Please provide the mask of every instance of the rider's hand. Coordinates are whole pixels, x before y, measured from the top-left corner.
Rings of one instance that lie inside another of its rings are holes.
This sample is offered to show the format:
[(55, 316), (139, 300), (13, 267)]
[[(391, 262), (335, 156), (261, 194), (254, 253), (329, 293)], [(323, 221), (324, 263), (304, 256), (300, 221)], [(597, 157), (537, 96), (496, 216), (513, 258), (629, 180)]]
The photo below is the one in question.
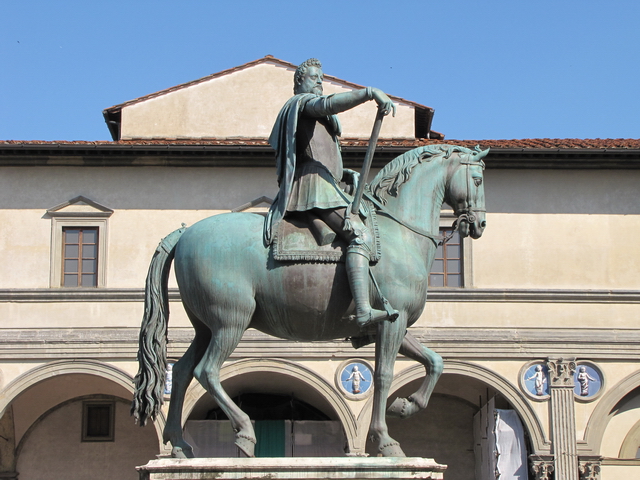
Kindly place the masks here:
[(390, 112), (395, 117), (396, 110), (396, 106), (389, 98), (384, 92), (376, 88), (372, 88), (373, 98), (376, 102), (380, 111), (382, 111), (387, 116)]

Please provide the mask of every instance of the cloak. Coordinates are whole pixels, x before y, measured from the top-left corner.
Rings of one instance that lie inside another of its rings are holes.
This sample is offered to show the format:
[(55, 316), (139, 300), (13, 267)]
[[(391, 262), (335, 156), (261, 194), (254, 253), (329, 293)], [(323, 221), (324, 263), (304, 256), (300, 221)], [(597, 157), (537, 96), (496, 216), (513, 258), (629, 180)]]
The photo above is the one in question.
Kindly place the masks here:
[[(299, 118), (307, 102), (319, 96), (311, 93), (302, 93), (291, 97), (282, 108), (278, 115), (268, 141), (276, 153), (276, 165), (279, 190), (265, 220), (263, 235), (266, 246), (273, 242), (273, 233), (278, 224), (284, 218), (291, 194), (296, 166), (296, 136)], [(329, 119), (335, 127), (338, 136), (340, 133), (340, 125), (337, 116), (330, 114)]]

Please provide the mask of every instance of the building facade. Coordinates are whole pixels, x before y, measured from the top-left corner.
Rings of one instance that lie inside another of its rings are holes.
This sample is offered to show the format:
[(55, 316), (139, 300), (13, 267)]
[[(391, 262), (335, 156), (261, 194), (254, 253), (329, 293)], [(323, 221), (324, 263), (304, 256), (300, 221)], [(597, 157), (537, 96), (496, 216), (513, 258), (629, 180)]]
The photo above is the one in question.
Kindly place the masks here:
[[(255, 62), (106, 109), (105, 118), (114, 142), (0, 142), (0, 215), (4, 226), (0, 242), (5, 258), (0, 270), (0, 478), (137, 478), (134, 467), (171, 451), (161, 440), (166, 411), (151, 425), (140, 429), (129, 415), (147, 268), (158, 241), (183, 223), (191, 225), (205, 217), (231, 211), (264, 212), (277, 191), (273, 152), (265, 141), (278, 110), (290, 95), (294, 66), (270, 56)], [(486, 162), (487, 227), (482, 239), (449, 242), (434, 266), (427, 305), (411, 333), (445, 358), (445, 370), (428, 407), (409, 420), (389, 419), (390, 431), (409, 456), (425, 456), (449, 466), (445, 479), (494, 479), (496, 467), (507, 478), (628, 479), (640, 473), (640, 328), (640, 254), (636, 245), (640, 230), (640, 140), (534, 140), (450, 141), (431, 129), (433, 109), (393, 96), (398, 105), (398, 118), (385, 120), (373, 165), (377, 169), (405, 151), (426, 144), (447, 143), (492, 149)], [(348, 341), (292, 343), (249, 330), (222, 371), (224, 389), (256, 420), (256, 430), (271, 436), (259, 454), (281, 456), (376, 455), (367, 439), (371, 400), (370, 374), (375, 369), (372, 346), (354, 350)], [(189, 389), (183, 415), (185, 430), (200, 455), (239, 455), (228, 439), (230, 427), (214, 402), (194, 380)], [(376, 109), (371, 104), (345, 114), (342, 146), (345, 165), (359, 170)], [(168, 352), (171, 364), (183, 354), (194, 335), (172, 276)], [(390, 400), (413, 393), (424, 376), (424, 367), (399, 356)], [(360, 87), (333, 77), (326, 77), (326, 94)], [(454, 219), (445, 208), (440, 224), (446, 229)], [(358, 386), (352, 379), (355, 365), (361, 374)]]

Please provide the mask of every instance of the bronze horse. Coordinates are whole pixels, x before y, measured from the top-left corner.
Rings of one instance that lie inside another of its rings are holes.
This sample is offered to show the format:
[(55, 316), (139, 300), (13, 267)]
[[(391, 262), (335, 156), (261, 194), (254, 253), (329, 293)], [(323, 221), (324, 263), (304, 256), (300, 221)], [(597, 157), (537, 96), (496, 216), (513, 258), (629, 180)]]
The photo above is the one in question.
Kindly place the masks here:
[[(389, 436), (385, 416), (386, 402), (392, 380), (395, 357), (400, 353), (425, 365), (426, 376), (420, 388), (407, 398), (395, 400), (389, 409), (390, 414), (406, 418), (426, 406), (443, 368), (442, 358), (418, 342), (407, 330), (421, 316), (427, 296), (427, 281), (437, 246), (440, 211), (443, 203), (450, 205), (458, 217), (456, 221), (461, 237), (480, 238), (486, 223), (483, 180), (484, 158), (488, 152), (449, 145), (431, 145), (412, 150), (396, 158), (380, 171), (368, 188), (368, 195), (377, 209), (381, 246), (381, 259), (371, 268), (382, 293), (400, 314), (395, 322), (385, 321), (373, 327), (371, 332), (361, 332), (349, 316), (354, 311), (343, 263), (297, 263), (276, 261), (262, 239), (263, 217), (255, 214), (231, 213), (209, 217), (188, 228), (175, 231), (161, 242), (152, 260), (146, 283), (145, 311), (140, 334), (139, 371), (136, 377), (132, 414), (144, 425), (148, 418), (155, 418), (161, 408), (166, 361), (166, 339), (168, 319), (167, 279), (174, 256), (176, 275), (184, 307), (195, 329), (195, 336), (188, 350), (174, 366), (171, 399), (163, 439), (172, 443), (172, 456), (193, 457), (192, 447), (183, 439), (181, 417), (186, 389), (194, 376), (215, 400), (228, 417), (236, 433), (236, 445), (248, 456), (253, 456), (256, 439), (250, 419), (231, 399), (221, 386), (219, 372), (247, 329), (253, 328), (277, 337), (299, 341), (326, 340), (352, 337), (355, 343), (367, 333), (375, 337), (374, 398), (370, 432), (383, 456), (405, 456), (399, 444)], [(380, 296), (371, 288), (372, 304), (380, 305)]]

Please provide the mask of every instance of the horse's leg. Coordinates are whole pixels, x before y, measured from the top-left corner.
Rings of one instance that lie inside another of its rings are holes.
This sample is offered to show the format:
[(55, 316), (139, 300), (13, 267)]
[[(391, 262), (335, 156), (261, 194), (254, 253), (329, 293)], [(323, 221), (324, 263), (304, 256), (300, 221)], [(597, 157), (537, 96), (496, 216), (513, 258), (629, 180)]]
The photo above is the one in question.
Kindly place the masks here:
[(399, 349), (399, 353), (424, 365), (426, 372), (426, 376), (418, 390), (407, 398), (397, 398), (387, 410), (387, 414), (393, 416), (401, 418), (406, 418), (416, 413), (420, 410), (426, 408), (427, 405), (436, 383), (443, 371), (443, 362), (442, 357), (435, 352), (421, 344), (417, 339), (407, 332)]
[(172, 457), (179, 458), (193, 458), (193, 448), (183, 439), (182, 420), (182, 413), (185, 395), (194, 373), (195, 368), (202, 358), (210, 341), (211, 335), (210, 331), (185, 307), (195, 330), (195, 336), (190, 346), (180, 360), (174, 365), (170, 404), (165, 427), (163, 433), (164, 442), (171, 442), (172, 448)]
[(406, 315), (403, 311), (395, 322), (385, 321), (379, 324), (375, 352), (376, 366), (374, 376), (374, 390), (373, 409), (370, 430), (370, 434), (374, 442), (378, 442), (378, 450), (384, 457), (405, 457), (404, 453), (397, 442), (389, 436), (385, 415), (386, 401), (393, 378), (393, 370), (395, 361), (399, 348), (402, 343), (406, 328)]
[(235, 444), (249, 457), (254, 457), (254, 452), (256, 440), (254, 430), (249, 417), (236, 405), (224, 390), (220, 381), (220, 369), (225, 361), (235, 349), (249, 324), (252, 312), (240, 318), (241, 312), (235, 311), (225, 316), (224, 325), (211, 325), (212, 333), (211, 340), (202, 360), (196, 367), (194, 375), (211, 396), (215, 399), (219, 406), (228, 417), (236, 434)]

